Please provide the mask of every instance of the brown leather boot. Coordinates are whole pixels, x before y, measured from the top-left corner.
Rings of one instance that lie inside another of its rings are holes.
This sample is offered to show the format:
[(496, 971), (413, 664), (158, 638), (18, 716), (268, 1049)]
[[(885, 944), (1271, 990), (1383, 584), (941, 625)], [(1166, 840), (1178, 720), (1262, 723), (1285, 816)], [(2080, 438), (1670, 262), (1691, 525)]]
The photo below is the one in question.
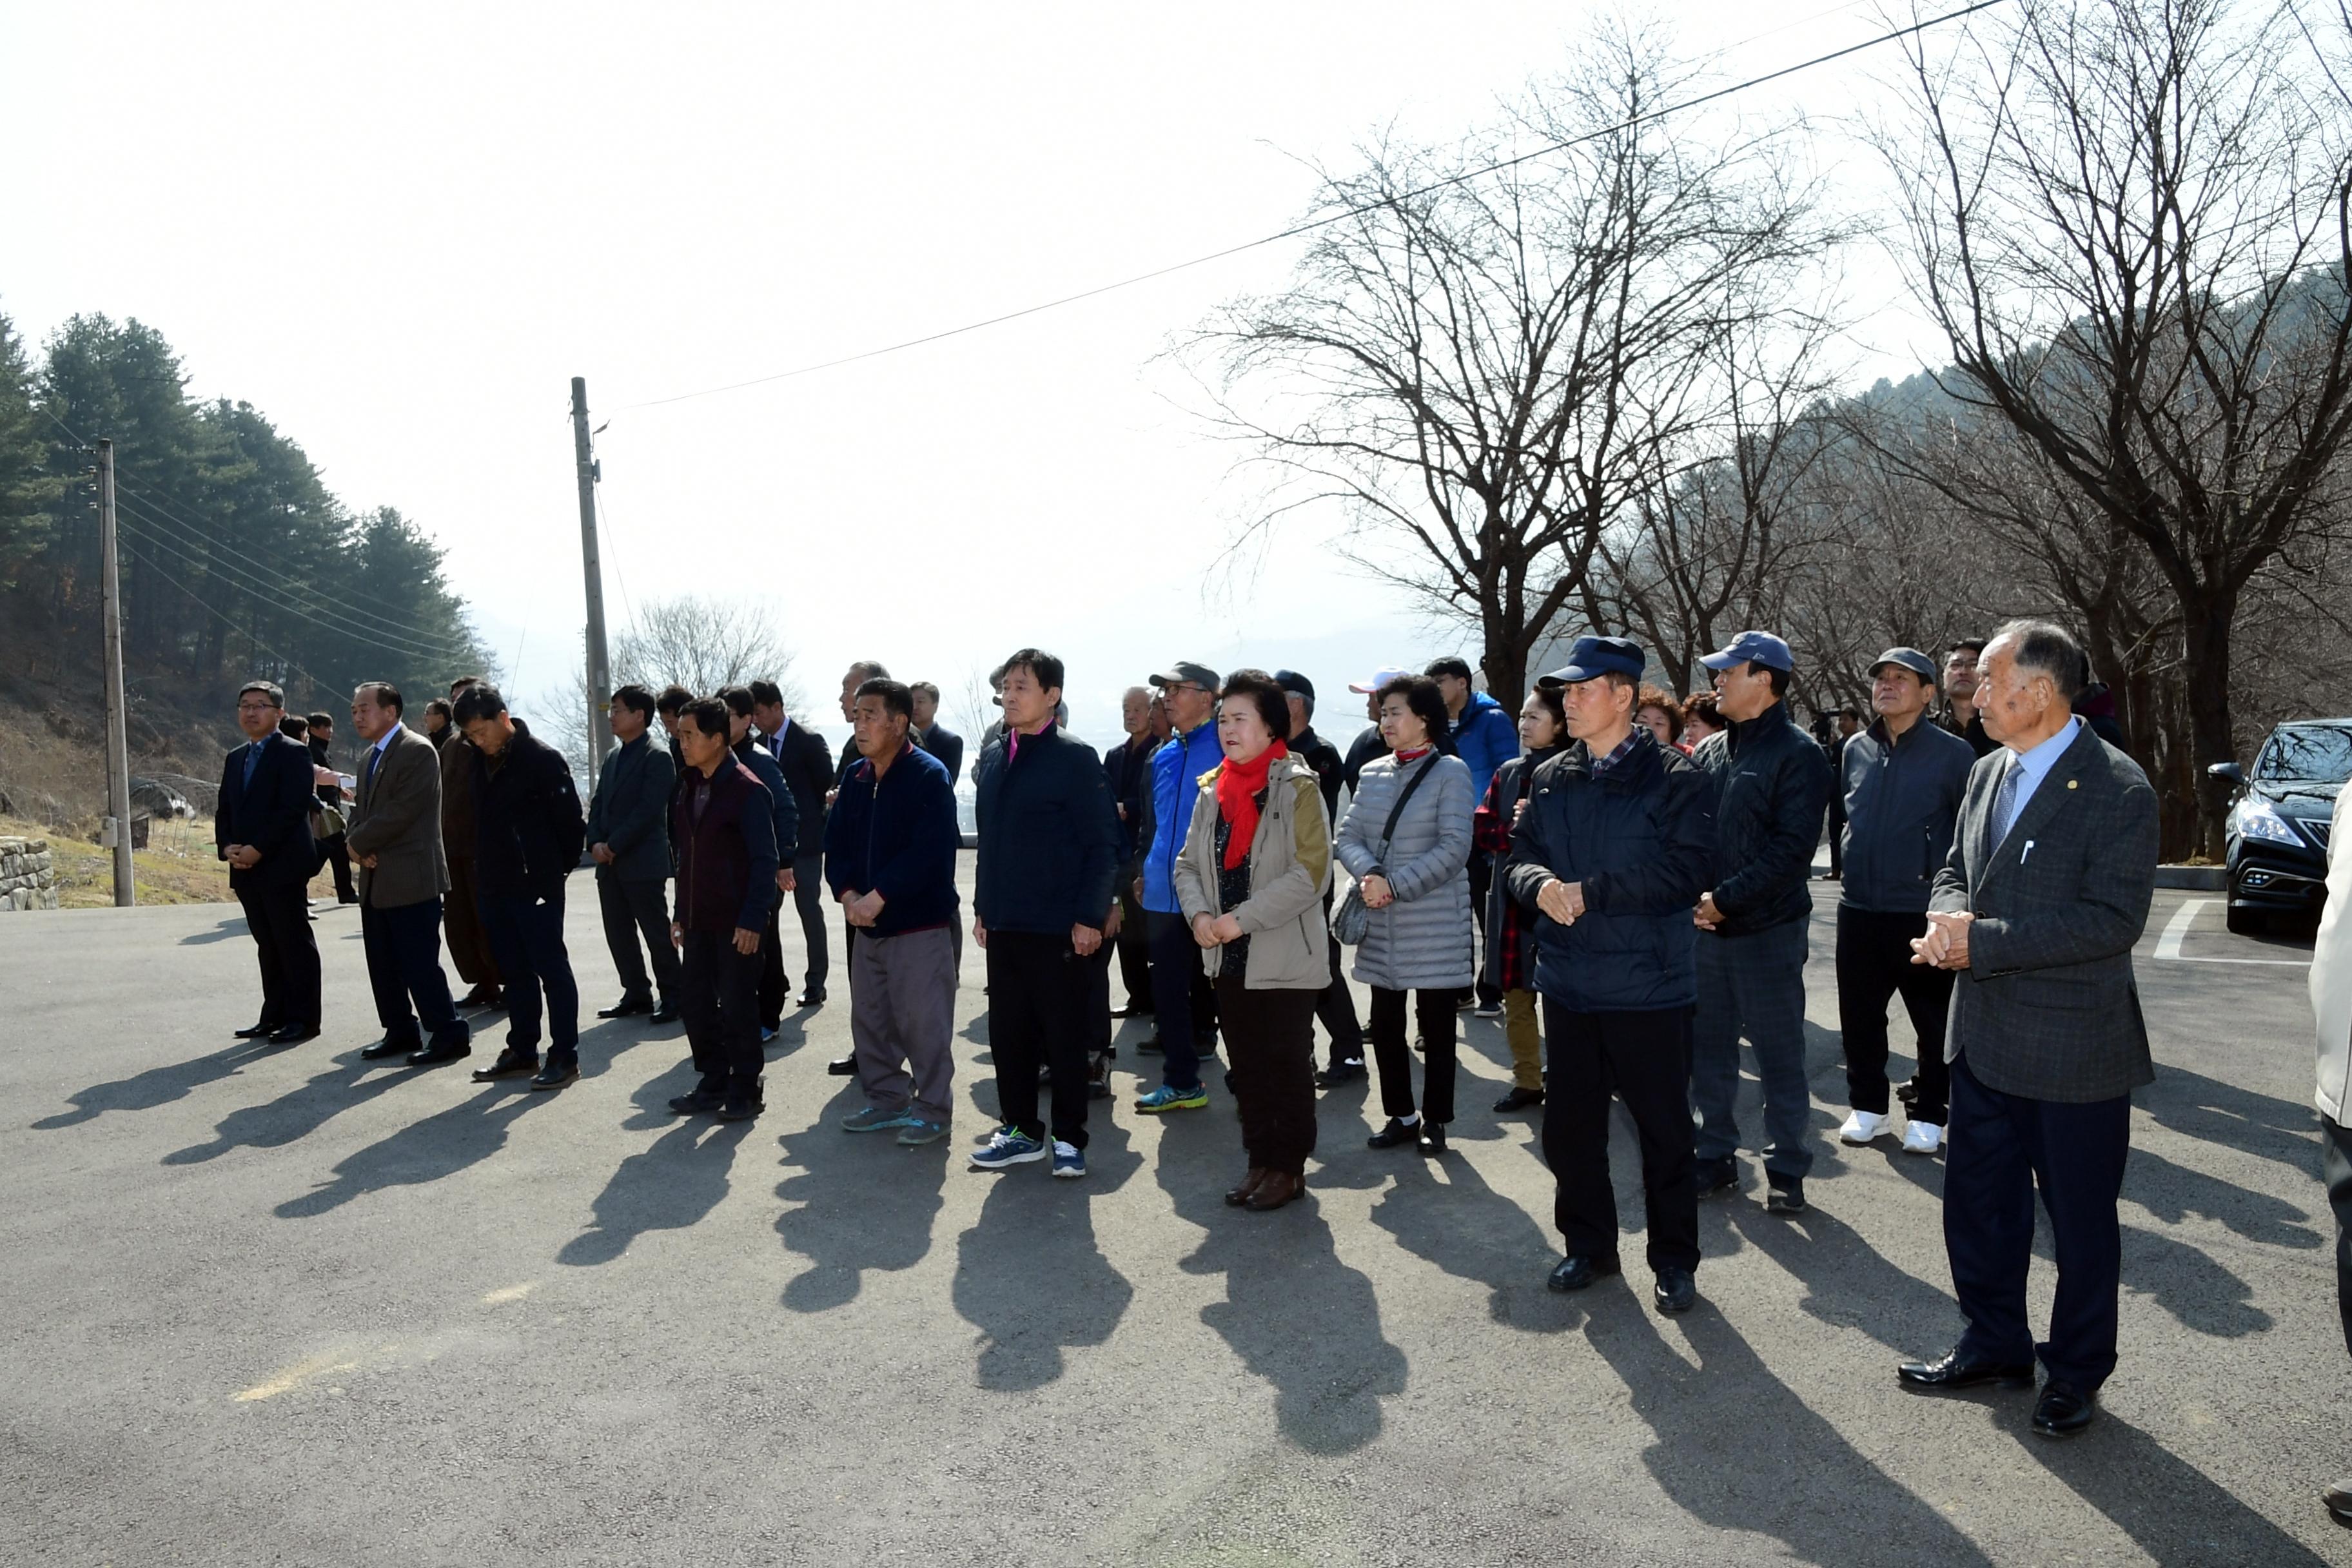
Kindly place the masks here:
[(1224, 1201), (1229, 1206), (1244, 1206), (1255, 1192), (1271, 1173), (1266, 1167), (1251, 1166), (1241, 1183), (1224, 1194)]
[(1307, 1188), (1302, 1175), (1282, 1171), (1272, 1171), (1246, 1198), (1244, 1206), (1255, 1211), (1264, 1211), (1278, 1208), (1302, 1194)]

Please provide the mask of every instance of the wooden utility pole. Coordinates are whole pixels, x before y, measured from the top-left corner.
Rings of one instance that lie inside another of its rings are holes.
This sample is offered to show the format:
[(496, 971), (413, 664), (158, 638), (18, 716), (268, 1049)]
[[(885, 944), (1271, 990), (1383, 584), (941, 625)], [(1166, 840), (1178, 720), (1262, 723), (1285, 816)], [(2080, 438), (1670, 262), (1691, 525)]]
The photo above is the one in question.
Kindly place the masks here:
[(598, 479), (597, 465), (592, 454), (584, 378), (573, 377), (571, 385), (586, 602), (586, 678), (589, 726), (589, 786), (592, 791), (612, 737), (609, 723), (610, 677), (595, 516), (595, 486)]
[(110, 438), (98, 441), (104, 654), (104, 695), (109, 841), (111, 845), (114, 901), (117, 907), (131, 907), (135, 902), (127, 741), (114, 461)]

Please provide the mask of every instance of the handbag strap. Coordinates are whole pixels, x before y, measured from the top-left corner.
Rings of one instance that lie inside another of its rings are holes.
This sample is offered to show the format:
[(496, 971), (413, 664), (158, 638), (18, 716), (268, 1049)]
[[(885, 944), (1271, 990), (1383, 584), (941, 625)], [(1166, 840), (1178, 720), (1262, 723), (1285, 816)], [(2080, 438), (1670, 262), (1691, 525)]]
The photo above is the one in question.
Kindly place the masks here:
[(1433, 772), (1439, 755), (1433, 750), (1423, 767), (1405, 783), (1384, 825), (1382, 840), (1376, 860), (1383, 862), (1392, 843), (1393, 836), (1407, 804), (1422, 783)]

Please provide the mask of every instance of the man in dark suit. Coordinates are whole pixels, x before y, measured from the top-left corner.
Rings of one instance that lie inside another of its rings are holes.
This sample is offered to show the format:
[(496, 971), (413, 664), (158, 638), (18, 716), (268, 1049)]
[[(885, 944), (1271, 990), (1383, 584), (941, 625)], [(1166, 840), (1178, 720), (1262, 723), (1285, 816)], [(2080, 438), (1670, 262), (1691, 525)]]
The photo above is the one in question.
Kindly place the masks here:
[(772, 754), (753, 737), (754, 714), (758, 705), (748, 686), (729, 686), (716, 694), (730, 711), (731, 754), (755, 777), (770, 802), (780, 862), (773, 875), (770, 915), (764, 925), (758, 999), (762, 1043), (772, 1039), (780, 1027), (790, 988), (781, 958), (780, 915), (784, 897), (796, 889), (797, 880), (793, 867), (797, 858), (798, 821), (796, 801)]
[(238, 694), (237, 722), (249, 740), (226, 757), (215, 814), (216, 855), (230, 865), (230, 880), (257, 945), (263, 988), (262, 1015), (254, 1026), (235, 1031), (238, 1038), (266, 1037), (271, 1044), (289, 1045), (313, 1038), (320, 1032), (320, 964), (307, 910), (307, 885), (318, 864), (310, 825), (313, 773), (309, 752), (278, 731), (283, 714), (283, 692), (271, 682), (247, 682)]
[[(648, 1014), (655, 1024), (676, 1020), (681, 961), (669, 939), (665, 886), (672, 871), (667, 820), (669, 795), (677, 773), (670, 751), (649, 738), (656, 700), (643, 685), (629, 684), (614, 691), (609, 710), (616, 744), (597, 774), (586, 830), (606, 941), (625, 990), (618, 1003), (597, 1013), (601, 1019)], [(638, 946), (640, 935), (652, 958), (653, 980)]]
[(946, 769), (951, 787), (959, 781), (965, 747), (963, 738), (947, 730), (936, 721), (941, 695), (935, 682), (921, 681), (911, 684), (915, 710), (911, 737), (918, 745), (939, 760)]
[[(352, 904), (358, 901), (342, 834), (337, 833), (316, 841), (319, 861), (332, 872), (339, 904)], [(322, 710), (307, 715), (305, 738), (314, 768), (332, 769), (333, 716)], [(319, 802), (340, 814), (346, 804), (340, 782), (320, 782), (315, 788)]]
[[(1969, 1328), (1943, 1358), (1899, 1367), (1905, 1384), (1936, 1391), (1987, 1383), (2031, 1386), (2036, 1356), (2049, 1374), (2031, 1423), (2040, 1436), (2071, 1436), (2091, 1423), (2096, 1391), (2116, 1365), (2121, 1242), (2116, 1206), (2128, 1147), (2131, 1091), (2154, 1075), (2130, 958), (2148, 915), (2159, 846), (2157, 799), (2137, 763), (2096, 737), (2070, 710), (2083, 663), (2073, 638), (2048, 622), (2021, 621), (2001, 627), (1980, 658), (1974, 710), (2000, 748), (1973, 767), (1948, 859), (1937, 878), (1916, 959), (1956, 973), (1946, 1047), (1952, 1089), (1945, 1192), (1945, 1234), (1957, 1299)], [(2037, 1186), (2052, 1224), (2058, 1273), (2050, 1338), (2037, 1346), (2029, 1331), (2026, 1293)]]
[(352, 710), (354, 728), (369, 744), (357, 767), (358, 786), (346, 836), (347, 851), (360, 870), (357, 879), (366, 959), (384, 1039), (361, 1052), (370, 1061), (404, 1055), (410, 1066), (432, 1066), (470, 1056), (470, 1027), (457, 1016), (439, 956), (443, 896), (451, 888), (441, 829), (441, 752), (401, 722), (402, 695), (387, 682), (367, 682), (355, 689)]
[(798, 853), (789, 866), (794, 876), (793, 891), (804, 942), (804, 983), (796, 1005), (804, 1008), (822, 1006), (826, 999), (829, 963), (821, 858), (826, 799), (835, 779), (832, 754), (820, 734), (786, 715), (779, 685), (761, 679), (749, 683), (754, 702), (753, 720), (760, 740), (782, 774), (793, 798), (798, 827)]

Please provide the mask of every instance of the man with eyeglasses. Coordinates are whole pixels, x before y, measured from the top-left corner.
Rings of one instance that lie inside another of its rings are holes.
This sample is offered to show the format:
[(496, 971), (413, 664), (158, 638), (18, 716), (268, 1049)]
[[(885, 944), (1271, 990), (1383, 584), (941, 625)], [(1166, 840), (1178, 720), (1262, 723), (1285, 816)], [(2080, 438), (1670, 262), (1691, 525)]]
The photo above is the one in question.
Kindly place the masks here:
[(289, 1045), (313, 1038), (320, 1032), (320, 963), (307, 910), (307, 887), (318, 863), (310, 825), (314, 775), (309, 752), (278, 730), (285, 702), (278, 686), (255, 680), (239, 691), (236, 720), (248, 742), (227, 753), (215, 816), (216, 855), (230, 866), (229, 879), (256, 943), (263, 987), (262, 1011), (256, 1025), (235, 1031), (236, 1037)]
[(1173, 886), (1173, 866), (1187, 832), (1198, 779), (1223, 762), (1214, 721), (1220, 677), (1207, 667), (1192, 661), (1179, 661), (1150, 679), (1163, 696), (1173, 728), (1172, 737), (1152, 757), (1150, 795), (1153, 809), (1139, 899), (1146, 915), (1159, 1046), (1163, 1054), (1163, 1083), (1137, 1100), (1137, 1109), (1147, 1113), (1203, 1108), (1207, 1098), (1200, 1073), (1200, 1056), (1214, 1050), (1214, 1011), (1197, 943), (1181, 912)]

